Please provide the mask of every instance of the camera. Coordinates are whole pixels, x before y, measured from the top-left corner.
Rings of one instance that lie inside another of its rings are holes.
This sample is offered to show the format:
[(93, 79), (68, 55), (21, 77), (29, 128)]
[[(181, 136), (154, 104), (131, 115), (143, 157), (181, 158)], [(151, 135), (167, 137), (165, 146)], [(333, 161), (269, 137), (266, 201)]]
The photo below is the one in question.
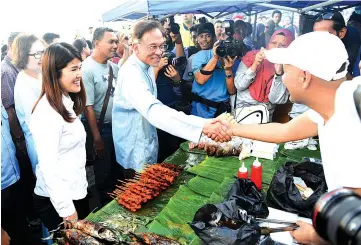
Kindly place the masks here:
[(361, 197), (352, 191), (347, 189), (338, 189), (320, 197), (315, 206), (313, 216), (313, 225), (318, 234), (324, 239), (332, 244), (343, 245), (361, 245)]
[(216, 54), (220, 57), (224, 57), (229, 56), (233, 58), (242, 54), (242, 47), (241, 43), (233, 38), (234, 30), (234, 22), (233, 20), (230, 20), (222, 22), (222, 28), (226, 29), (225, 30), (225, 34), (229, 37), (225, 40), (220, 40), (218, 46), (216, 50)]
[[(186, 57), (176, 57), (176, 55), (174, 53), (170, 52), (164, 52), (166, 53), (162, 56), (165, 57), (168, 59), (168, 65), (172, 65), (178, 70), (185, 70), (187, 64), (187, 60)], [(166, 69), (167, 66), (166, 66), (162, 69)]]
[(223, 40), (219, 41), (219, 44), (216, 50), (216, 54), (220, 57), (224, 57), (229, 56), (233, 58), (241, 55), (241, 45), (239, 41), (233, 39), (233, 38), (230, 37), (225, 40)]
[(170, 29), (171, 33), (176, 34), (180, 34), (180, 28), (179, 24), (175, 23), (174, 16), (170, 16), (172, 17), (169, 17), (169, 21)]

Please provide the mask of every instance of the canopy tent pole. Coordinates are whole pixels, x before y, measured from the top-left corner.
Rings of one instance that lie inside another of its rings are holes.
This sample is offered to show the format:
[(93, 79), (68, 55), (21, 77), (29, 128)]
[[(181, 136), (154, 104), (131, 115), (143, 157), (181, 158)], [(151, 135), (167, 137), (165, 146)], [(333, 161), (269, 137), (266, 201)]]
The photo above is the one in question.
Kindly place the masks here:
[(211, 15), (201, 10), (196, 10), (200, 13), (203, 14), (212, 19), (213, 19), (216, 18)]
[(257, 23), (257, 19), (258, 13), (256, 12), (254, 16), (255, 19), (254, 20), (253, 28), (252, 35), (252, 40), (255, 41), (255, 35)]
[(274, 4), (264, 3), (255, 3), (254, 5), (260, 6), (268, 8), (277, 9), (282, 10), (295, 12), (299, 12), (299, 10), (294, 8), (282, 6)]
[(302, 13), (310, 11), (314, 9), (321, 8), (319, 7), (324, 7), (340, 2), (342, 2), (342, 0), (328, 0), (328, 1), (317, 4), (307, 7), (300, 9), (300, 13)]

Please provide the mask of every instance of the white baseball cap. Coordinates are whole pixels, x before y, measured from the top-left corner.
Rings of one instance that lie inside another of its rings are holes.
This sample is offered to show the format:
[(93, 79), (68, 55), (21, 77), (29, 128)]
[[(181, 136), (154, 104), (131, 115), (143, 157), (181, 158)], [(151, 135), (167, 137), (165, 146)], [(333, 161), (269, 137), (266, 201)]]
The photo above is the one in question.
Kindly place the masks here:
[(270, 50), (266, 50), (265, 53), (266, 58), (271, 62), (275, 64), (287, 64), (295, 66), (305, 71), (309, 71), (313, 75), (327, 81), (336, 80), (346, 77), (348, 64), (348, 54), (343, 43), (340, 38), (327, 32), (321, 31), (315, 31), (302, 35), (294, 40), (287, 48), (275, 48)]

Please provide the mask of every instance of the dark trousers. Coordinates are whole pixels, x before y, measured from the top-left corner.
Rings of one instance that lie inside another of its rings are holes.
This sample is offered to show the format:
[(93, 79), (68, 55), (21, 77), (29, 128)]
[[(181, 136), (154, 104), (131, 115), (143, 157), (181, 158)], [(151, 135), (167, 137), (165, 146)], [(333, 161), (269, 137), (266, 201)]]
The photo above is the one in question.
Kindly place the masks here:
[(27, 218), (30, 221), (36, 220), (38, 218), (33, 205), (33, 194), (36, 182), (35, 176), (32, 170), (32, 168), (30, 160), (28, 156), (27, 151), (17, 151), (17, 152), (16, 156), (19, 164), (20, 172), (20, 181), (19, 181), (22, 186), (22, 193), (24, 200), (25, 204), (26, 202), (25, 210)]
[(24, 195), (22, 189), (21, 183), (19, 181), (14, 184), (6, 188), (1, 191), (1, 227), (7, 232), (11, 239), (11, 244), (18, 245), (16, 244), (22, 245), (27, 244), (27, 240), (29, 236), (29, 231), (26, 219), (25, 208), (26, 205), (32, 205), (32, 203), (24, 203)]
[[(163, 162), (166, 158), (173, 154), (179, 148), (181, 143), (185, 141), (185, 140), (176, 136), (170, 134), (162, 130), (158, 129), (157, 128), (158, 142), (159, 142), (158, 161), (159, 163)], [(183, 111), (181, 109), (176, 106), (172, 106), (170, 107), (179, 111)]]
[[(46, 228), (50, 231), (56, 229), (63, 220), (63, 218), (59, 216), (59, 215), (52, 204), (49, 197), (45, 197), (34, 194), (34, 203), (35, 209), (40, 219), (43, 223)], [(78, 219), (83, 219), (90, 213), (89, 206), (88, 198), (86, 196), (84, 199), (78, 200), (73, 200), (74, 205), (78, 215)]]
[[(95, 193), (91, 193), (92, 196), (99, 196), (98, 204), (100, 208), (112, 200), (108, 193), (112, 192), (114, 190), (117, 183), (117, 179), (121, 179), (122, 175), (121, 171), (118, 167), (118, 165), (116, 161), (114, 145), (113, 141), (111, 124), (104, 124), (102, 131), (100, 132), (104, 143), (104, 158), (100, 159), (96, 157), (91, 161), (88, 161), (87, 164), (93, 165), (94, 169), (95, 184), (97, 195)], [(87, 147), (92, 147), (91, 145)]]

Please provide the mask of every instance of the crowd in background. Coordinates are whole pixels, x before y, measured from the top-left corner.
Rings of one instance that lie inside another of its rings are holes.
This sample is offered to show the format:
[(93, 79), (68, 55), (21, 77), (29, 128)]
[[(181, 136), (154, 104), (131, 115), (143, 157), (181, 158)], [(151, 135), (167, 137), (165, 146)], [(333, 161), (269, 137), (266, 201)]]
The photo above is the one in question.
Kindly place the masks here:
[[(83, 218), (95, 207), (101, 207), (111, 200), (107, 193), (111, 191), (117, 180), (132, 177), (136, 168), (130, 168), (117, 160), (117, 145), (121, 145), (113, 135), (113, 101), (118, 77), (122, 72), (121, 68), (133, 54), (132, 37), (105, 27), (89, 28), (89, 36), (77, 39), (71, 44), (60, 42), (61, 37), (54, 33), (47, 33), (40, 37), (24, 33), (11, 33), (7, 45), (2, 47), (1, 82), (2, 117), (2, 233), (7, 232), (13, 244), (27, 244), (29, 228), (38, 227), (42, 224), (51, 231), (65, 218)], [(282, 81), (283, 69), (282, 65), (272, 63), (265, 59), (264, 50), (288, 47), (294, 39), (302, 34), (290, 16), (283, 17), (282, 12), (275, 10), (269, 18), (260, 17), (256, 26), (238, 19), (229, 27), (224, 27), (222, 20), (216, 20), (212, 23), (203, 18), (196, 20), (192, 14), (183, 14), (183, 23), (175, 24), (171, 18), (159, 21), (165, 31), (165, 44), (161, 46), (149, 46), (148, 49), (161, 50), (164, 54), (159, 66), (154, 69), (157, 97), (164, 105), (179, 111), (204, 118), (214, 118), (225, 112), (235, 112), (248, 107), (262, 106), (269, 112), (267, 121), (271, 123), (277, 105), (290, 103), (289, 92)], [(345, 46), (349, 56), (348, 78), (360, 76), (361, 15), (355, 12), (347, 24), (340, 12), (326, 12), (316, 18), (314, 25), (314, 31), (326, 31), (339, 37)], [(178, 148), (183, 139), (158, 129), (159, 150), (156, 162), (161, 162)], [(222, 55), (219, 48), (227, 41), (234, 44), (237, 49), (237, 55)], [(303, 104), (293, 104), (289, 117), (294, 118), (308, 109)], [(81, 179), (85, 170), (87, 179)], [(64, 177), (59, 178), (59, 171)], [(86, 134), (81, 131), (84, 126)], [(280, 26), (282, 18), (284, 25)]]

